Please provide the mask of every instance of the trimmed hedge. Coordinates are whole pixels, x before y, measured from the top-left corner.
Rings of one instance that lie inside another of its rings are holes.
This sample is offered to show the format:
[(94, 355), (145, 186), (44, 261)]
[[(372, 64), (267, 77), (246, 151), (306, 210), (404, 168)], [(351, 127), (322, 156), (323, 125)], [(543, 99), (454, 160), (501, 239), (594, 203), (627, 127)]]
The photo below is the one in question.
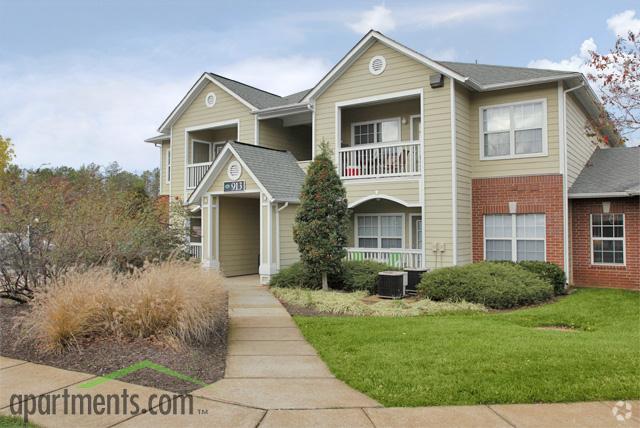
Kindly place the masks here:
[(562, 268), (555, 264), (554, 263), (538, 261), (520, 261), (518, 265), (527, 270), (535, 274), (539, 277), (552, 285), (556, 295), (562, 295), (566, 293), (565, 285), (566, 281), (566, 275)]
[[(330, 287), (335, 290), (354, 291), (365, 291), (371, 294), (375, 294), (377, 290), (378, 273), (386, 270), (394, 270), (394, 268), (386, 264), (373, 261), (344, 261), (342, 264), (342, 269), (340, 273), (336, 275), (329, 275), (328, 279)], [(308, 273), (300, 261), (288, 267), (280, 270), (277, 274), (273, 275), (270, 282), (270, 286), (285, 288), (296, 288), (321, 289), (321, 278)]]
[(553, 297), (553, 286), (533, 273), (515, 264), (483, 262), (463, 266), (442, 268), (423, 275), (421, 282), (418, 287), (420, 294), (433, 300), (446, 300), (455, 301), (464, 300), (468, 302), (479, 303), (494, 309), (506, 309), (545, 302)]

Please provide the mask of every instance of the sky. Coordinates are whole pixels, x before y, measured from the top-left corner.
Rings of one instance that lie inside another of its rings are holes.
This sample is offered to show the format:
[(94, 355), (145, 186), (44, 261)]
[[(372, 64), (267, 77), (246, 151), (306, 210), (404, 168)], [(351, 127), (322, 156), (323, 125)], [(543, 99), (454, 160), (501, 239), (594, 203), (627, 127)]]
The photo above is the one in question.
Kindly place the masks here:
[(617, 34), (631, 30), (640, 31), (640, 4), (636, 1), (495, 0), (407, 1), (263, 1), (75, 0), (0, 0), (0, 134), (13, 140), (18, 165), (25, 167), (120, 163), (125, 169), (140, 171), (158, 166), (158, 150), (142, 140), (157, 134), (157, 128), (204, 71), (214, 72), (284, 96), (313, 86), (371, 27), (434, 59), (583, 71), (589, 50), (609, 51)]

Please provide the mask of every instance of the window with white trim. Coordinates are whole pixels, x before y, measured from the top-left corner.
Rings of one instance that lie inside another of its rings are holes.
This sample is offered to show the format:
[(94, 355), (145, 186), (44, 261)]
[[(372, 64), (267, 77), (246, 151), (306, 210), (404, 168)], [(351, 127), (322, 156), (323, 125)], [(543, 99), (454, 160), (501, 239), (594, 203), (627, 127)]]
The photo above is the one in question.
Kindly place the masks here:
[(547, 150), (546, 107), (546, 101), (520, 103), (490, 107), (484, 107), (480, 108), (481, 146), (481, 159), (500, 159), (536, 155), (546, 155)]
[(352, 145), (392, 142), (400, 141), (400, 119), (396, 118), (394, 119), (388, 119), (366, 122), (361, 122), (352, 124)]
[(403, 231), (404, 215), (392, 214), (390, 215), (356, 215), (356, 245), (361, 248), (403, 248)]
[(166, 169), (166, 175), (165, 173), (166, 179), (166, 183), (169, 183), (171, 179), (171, 149), (169, 149), (167, 150)]
[(618, 264), (622, 265), (625, 263), (624, 250), (624, 214), (591, 214), (592, 264)]
[(525, 260), (532, 260), (545, 261), (546, 227), (544, 214), (500, 214), (498, 215), (485, 215), (484, 222), (485, 256), (485, 260), (510, 260), (515, 262)]

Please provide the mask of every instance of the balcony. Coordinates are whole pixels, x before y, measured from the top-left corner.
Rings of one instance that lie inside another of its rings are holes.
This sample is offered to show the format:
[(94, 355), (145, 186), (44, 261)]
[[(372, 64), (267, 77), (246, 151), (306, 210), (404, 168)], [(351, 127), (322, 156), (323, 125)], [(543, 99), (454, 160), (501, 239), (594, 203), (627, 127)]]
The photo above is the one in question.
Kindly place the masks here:
[(408, 268), (418, 268), (422, 267), (422, 250), (418, 249), (390, 249), (368, 248), (355, 248), (346, 248), (347, 252), (347, 260), (355, 260), (359, 261), (366, 260), (372, 260), (388, 264), (399, 269)]
[(203, 162), (201, 163), (187, 164), (187, 189), (195, 189), (206, 173), (213, 162)]
[(339, 169), (342, 179), (373, 178), (417, 175), (422, 172), (422, 143), (418, 141), (404, 141), (402, 142), (363, 144), (351, 147), (344, 147), (339, 150)]

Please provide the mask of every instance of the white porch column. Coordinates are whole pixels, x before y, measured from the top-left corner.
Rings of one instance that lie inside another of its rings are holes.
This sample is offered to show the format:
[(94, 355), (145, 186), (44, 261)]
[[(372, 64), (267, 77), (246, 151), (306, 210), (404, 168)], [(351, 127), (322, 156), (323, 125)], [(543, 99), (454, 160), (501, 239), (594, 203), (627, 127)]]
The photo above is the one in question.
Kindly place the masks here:
[(269, 201), (267, 196), (261, 193), (260, 198), (260, 262), (259, 271), (261, 284), (267, 284), (271, 276), (277, 272), (277, 257), (276, 250), (277, 245), (276, 228), (276, 214), (275, 212), (277, 205)]
[(202, 212), (203, 244), (202, 267), (209, 269), (219, 269), (219, 238), (219, 198), (210, 195), (202, 197)]

